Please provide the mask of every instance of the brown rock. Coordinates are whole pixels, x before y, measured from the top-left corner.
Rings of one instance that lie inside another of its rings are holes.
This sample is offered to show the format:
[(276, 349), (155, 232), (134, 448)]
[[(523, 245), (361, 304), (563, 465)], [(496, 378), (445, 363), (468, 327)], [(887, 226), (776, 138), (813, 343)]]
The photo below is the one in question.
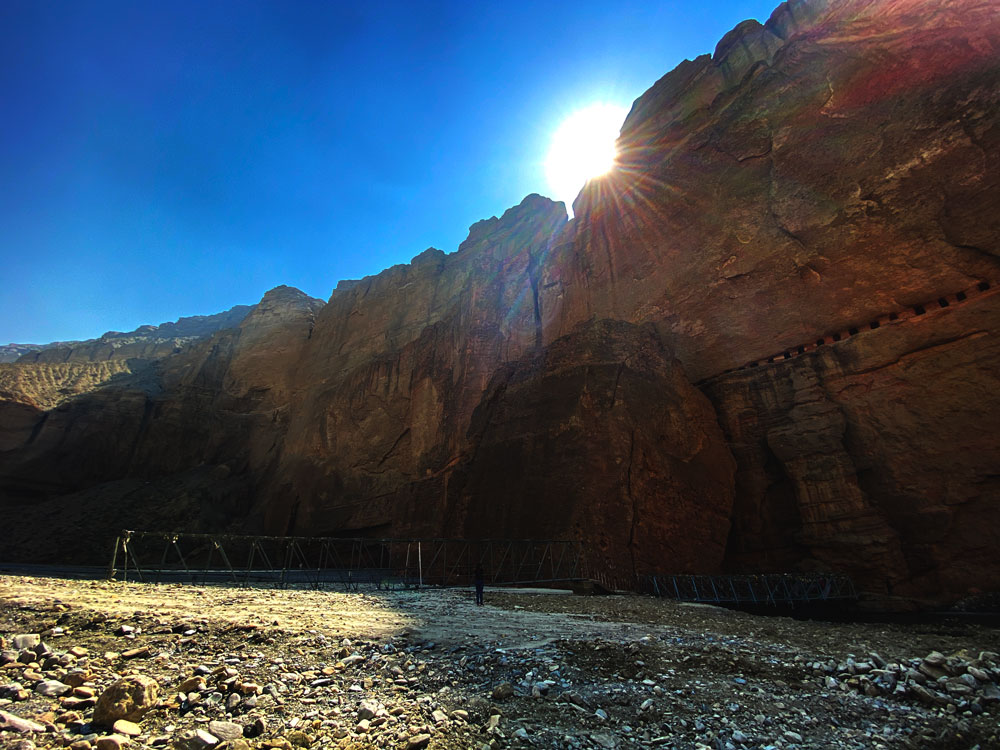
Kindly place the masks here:
[(141, 676), (127, 676), (118, 680), (101, 693), (94, 710), (93, 720), (95, 724), (103, 726), (112, 726), (116, 720), (140, 721), (145, 714), (157, 704), (158, 685), (152, 678)]
[(491, 696), (494, 700), (504, 700), (514, 696), (514, 691), (513, 686), (508, 682), (502, 682), (494, 687)]
[(427, 746), (430, 740), (430, 734), (421, 733), (412, 736), (408, 738), (405, 746), (406, 750), (416, 750)]
[(19, 733), (39, 733), (45, 731), (45, 727), (38, 723), (0, 710), (0, 730), (11, 731)]
[(242, 725), (227, 721), (211, 721), (208, 725), (208, 731), (214, 736), (222, 740), (235, 740), (241, 738), (244, 732)]
[(206, 688), (206, 682), (203, 676), (193, 676), (184, 680), (177, 686), (176, 691), (181, 693), (200, 692)]
[(120, 719), (114, 722), (113, 729), (115, 733), (129, 737), (136, 737), (143, 733), (141, 729), (137, 724), (124, 719)]
[(718, 569), (724, 556), (733, 496), (734, 464), (708, 400), (687, 382), (682, 369), (674, 362), (653, 329), (610, 320), (585, 325), (533, 355), (500, 369), (489, 384), (470, 425), (474, 459), (455, 470), (461, 492), (451, 504), (452, 536), (468, 538), (515, 538), (529, 522), (534, 538), (567, 538), (575, 532), (595, 541), (589, 551), (593, 568), (629, 583), (635, 574), (670, 569), (679, 572), (708, 572)]

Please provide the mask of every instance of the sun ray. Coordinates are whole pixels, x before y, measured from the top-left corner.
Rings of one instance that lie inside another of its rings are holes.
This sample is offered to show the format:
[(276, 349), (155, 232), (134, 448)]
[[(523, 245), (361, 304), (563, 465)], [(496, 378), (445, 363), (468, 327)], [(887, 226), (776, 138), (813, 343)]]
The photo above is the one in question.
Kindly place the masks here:
[(615, 143), (627, 112), (626, 108), (611, 104), (594, 104), (572, 114), (556, 129), (545, 163), (546, 178), (555, 199), (564, 201), (571, 214), (573, 201), (587, 181), (606, 173), (614, 166), (617, 153)]

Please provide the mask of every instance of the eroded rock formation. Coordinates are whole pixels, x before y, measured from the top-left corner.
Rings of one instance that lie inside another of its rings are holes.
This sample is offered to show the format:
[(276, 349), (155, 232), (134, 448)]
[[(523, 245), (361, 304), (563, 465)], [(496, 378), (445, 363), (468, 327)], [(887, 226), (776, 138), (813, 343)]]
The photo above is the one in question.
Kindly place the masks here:
[(9, 534), (9, 556), (40, 560), (35, 529), (59, 539), (83, 527), (88, 542), (68, 542), (59, 554), (101, 562), (118, 528), (228, 529), (271, 533), (388, 536), (554, 537), (585, 540), (596, 564), (618, 572), (838, 570), (881, 601), (940, 603), (1000, 587), (1000, 566), (990, 548), (1000, 529), (1000, 292), (1000, 14), (995, 3), (977, 0), (800, 0), (781, 5), (767, 22), (745, 21), (721, 40), (714, 54), (684, 62), (637, 100), (622, 130), (620, 167), (582, 191), (569, 222), (562, 205), (538, 196), (474, 227), (456, 254), (429, 249), (406, 264), (358, 281), (341, 282), (325, 305), (285, 286), (271, 291), (246, 318), (212, 335), (142, 357), (79, 357), (56, 364), (22, 361), (0, 372), (0, 503), (28, 531)]

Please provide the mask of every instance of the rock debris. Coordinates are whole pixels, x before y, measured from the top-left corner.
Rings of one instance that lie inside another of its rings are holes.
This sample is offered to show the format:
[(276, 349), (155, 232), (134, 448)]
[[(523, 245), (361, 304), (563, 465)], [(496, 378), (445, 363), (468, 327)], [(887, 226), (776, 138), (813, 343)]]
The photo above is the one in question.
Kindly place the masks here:
[[(0, 746), (22, 749), (70, 747), (74, 750), (225, 750), (323, 748), (692, 748), (717, 750), (823, 748), (997, 748), (1000, 708), (1000, 632), (969, 624), (836, 624), (760, 616), (639, 597), (590, 597), (529, 593), (492, 593), (485, 608), (474, 607), (470, 592), (432, 591), (371, 594), (132, 585), (0, 577)], [(388, 610), (396, 611), (408, 625), (370, 635), (365, 626)], [(353, 608), (352, 618), (329, 617), (330, 628), (310, 620), (326, 607), (331, 615)], [(274, 620), (272, 606), (285, 605), (286, 621)]]

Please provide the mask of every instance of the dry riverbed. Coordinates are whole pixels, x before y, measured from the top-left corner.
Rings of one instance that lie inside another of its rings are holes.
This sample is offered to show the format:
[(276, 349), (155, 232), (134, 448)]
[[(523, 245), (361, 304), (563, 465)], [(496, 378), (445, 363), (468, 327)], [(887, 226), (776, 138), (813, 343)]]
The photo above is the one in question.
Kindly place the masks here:
[(7, 748), (238, 750), (249, 748), (629, 748), (998, 748), (1000, 631), (972, 624), (834, 624), (760, 616), (639, 597), (487, 592), (487, 606), (475, 607), (470, 591), (442, 590), (354, 593), (137, 584), (0, 576), (0, 746)]

